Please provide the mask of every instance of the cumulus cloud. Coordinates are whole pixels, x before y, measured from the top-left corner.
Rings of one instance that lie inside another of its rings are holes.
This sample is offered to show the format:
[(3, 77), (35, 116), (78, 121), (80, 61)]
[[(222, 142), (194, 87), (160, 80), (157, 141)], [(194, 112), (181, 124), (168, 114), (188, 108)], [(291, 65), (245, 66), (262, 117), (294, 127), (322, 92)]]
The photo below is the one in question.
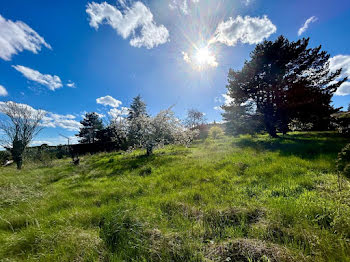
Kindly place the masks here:
[(298, 36), (302, 35), (308, 28), (310, 24), (317, 21), (318, 19), (317, 17), (313, 16), (309, 18), (305, 21), (305, 22), (303, 26), (300, 28), (299, 28), (298, 32)]
[(229, 17), (229, 20), (221, 22), (218, 26), (216, 30), (214, 38), (210, 40), (210, 44), (218, 42), (225, 44), (229, 46), (235, 46), (239, 42), (250, 44), (256, 44), (262, 42), (266, 38), (268, 38), (271, 34), (275, 33), (277, 29), (275, 25), (269, 20), (267, 16), (259, 17), (254, 17), (246, 16), (244, 17), (238, 16), (234, 19)]
[(344, 83), (339, 87), (335, 93), (335, 95), (339, 96), (343, 96), (350, 95), (350, 82), (346, 82)]
[(70, 114), (64, 115), (54, 113), (46, 111), (46, 115), (43, 119), (42, 122), (42, 126), (47, 127), (57, 128), (58, 127), (69, 130), (70, 131), (79, 131), (81, 125), (79, 121), (75, 120), (76, 118), (75, 116)]
[(108, 106), (113, 107), (108, 111), (108, 115), (114, 119), (119, 119), (128, 114), (130, 108), (124, 107), (119, 108), (119, 107), (122, 103), (122, 102), (116, 99), (111, 96), (107, 95), (108, 96), (101, 97), (96, 99), (96, 102), (105, 106)]
[(110, 106), (115, 108), (119, 107), (122, 103), (122, 102), (116, 99), (109, 95), (102, 97), (96, 99), (97, 104), (101, 104), (105, 106)]
[(22, 52), (23, 50), (27, 50), (32, 52), (36, 54), (41, 50), (41, 45), (51, 49), (51, 46), (36, 32), (26, 24), (20, 21), (14, 22), (6, 19), (0, 15), (0, 58), (7, 61), (11, 60), (12, 56), (18, 54), (18, 52)]
[[(343, 69), (340, 77), (338, 78), (342, 78), (346, 77), (350, 78), (350, 55), (338, 55), (329, 59), (329, 67), (331, 72), (335, 72), (337, 70), (342, 68)], [(350, 93), (350, 82), (348, 81), (342, 84), (337, 90), (335, 94), (335, 95), (342, 96), (349, 95)]]
[(38, 71), (24, 66), (18, 65), (17, 65), (12, 67), (16, 69), (16, 70), (22, 73), (26, 78), (30, 80), (38, 83), (47, 87), (51, 90), (54, 91), (54, 90), (63, 87), (61, 79), (57, 76), (55, 75), (43, 74)]
[(7, 96), (8, 94), (8, 93), (5, 87), (1, 85), (0, 86), (0, 96)]
[(167, 42), (169, 38), (169, 33), (167, 29), (164, 25), (156, 25), (151, 12), (149, 8), (145, 6), (142, 2), (136, 1), (131, 7), (127, 7), (125, 3), (122, 0), (121, 4), (124, 9), (123, 13), (115, 7), (105, 2), (99, 4), (94, 2), (88, 4), (86, 11), (90, 18), (90, 26), (98, 30), (100, 24), (108, 24), (124, 39), (131, 37), (130, 41), (130, 45), (136, 47), (145, 47), (150, 49), (159, 45)]
[[(78, 131), (81, 125), (80, 122), (76, 121), (76, 117), (75, 116), (70, 114), (64, 115), (53, 113), (45, 110), (37, 109), (36, 109), (31, 106), (26, 104), (16, 103), (17, 104), (26, 108), (34, 113), (36, 113), (39, 111), (44, 112), (45, 114), (40, 124), (41, 126), (54, 128), (59, 127), (72, 131)], [(6, 102), (0, 102), (0, 112), (2, 112), (2, 108), (5, 103)], [(14, 103), (16, 102), (9, 101), (9, 102)]]
[(124, 116), (128, 115), (129, 111), (129, 108), (125, 107), (123, 107), (120, 109), (116, 108), (112, 108), (108, 113), (112, 118), (117, 119), (122, 118)]
[(338, 55), (329, 59), (329, 67), (332, 72), (334, 72), (337, 70), (342, 68), (343, 69), (342, 72), (341, 77), (350, 77), (350, 55)]

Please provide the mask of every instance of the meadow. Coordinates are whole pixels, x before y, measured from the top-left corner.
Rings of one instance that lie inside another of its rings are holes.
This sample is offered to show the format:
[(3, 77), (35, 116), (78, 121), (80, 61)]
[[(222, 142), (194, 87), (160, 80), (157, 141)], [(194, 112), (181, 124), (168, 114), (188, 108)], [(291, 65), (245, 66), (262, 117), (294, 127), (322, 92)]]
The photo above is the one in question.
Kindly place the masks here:
[(13, 167), (0, 167), (0, 261), (250, 261), (350, 261), (350, 185), (346, 177), (342, 179), (342, 190), (340, 190), (335, 165), (337, 154), (348, 141), (333, 132), (317, 132), (301, 133), (296, 132), (279, 138), (271, 138), (266, 135), (231, 137), (198, 141), (189, 147), (171, 145), (154, 151), (154, 155), (147, 157), (144, 151), (104, 153), (82, 157), (79, 166), (72, 165), (70, 159), (56, 160), (48, 165), (26, 163), (20, 172)]

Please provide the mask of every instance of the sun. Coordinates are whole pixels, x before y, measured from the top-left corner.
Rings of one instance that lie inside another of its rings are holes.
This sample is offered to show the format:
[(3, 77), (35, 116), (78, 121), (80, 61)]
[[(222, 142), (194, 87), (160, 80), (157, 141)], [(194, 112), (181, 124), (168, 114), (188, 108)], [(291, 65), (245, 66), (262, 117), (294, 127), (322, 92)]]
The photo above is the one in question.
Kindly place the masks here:
[(200, 47), (194, 47), (192, 51), (193, 52), (186, 53), (188, 52), (182, 52), (183, 58), (185, 62), (193, 66), (191, 67), (197, 71), (201, 71), (206, 70), (210, 68), (214, 68), (218, 66), (218, 62), (216, 61), (216, 57), (215, 55), (209, 47), (208, 45), (198, 48)]
[(215, 55), (212, 53), (208, 46), (204, 46), (206, 47), (203, 47), (196, 49), (194, 53), (193, 60), (194, 64), (200, 69), (208, 68), (209, 67), (217, 67), (218, 63), (217, 63)]
[(198, 49), (195, 54), (195, 60), (198, 65), (202, 65), (207, 64), (207, 62), (211, 59), (211, 55), (209, 50), (208, 47), (205, 47)]

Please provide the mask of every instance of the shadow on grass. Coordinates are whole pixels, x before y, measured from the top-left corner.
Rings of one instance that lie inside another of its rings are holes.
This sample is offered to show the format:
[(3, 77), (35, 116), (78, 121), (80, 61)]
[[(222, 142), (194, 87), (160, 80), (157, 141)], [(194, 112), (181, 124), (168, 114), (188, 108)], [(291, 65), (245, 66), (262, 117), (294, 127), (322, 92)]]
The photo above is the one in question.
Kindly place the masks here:
[(344, 147), (347, 142), (347, 139), (338, 134), (329, 132), (321, 133), (311, 132), (309, 133), (299, 133), (282, 136), (278, 138), (260, 138), (244, 137), (233, 143), (234, 146), (237, 146), (242, 148), (247, 147), (256, 149), (258, 151), (279, 151), (281, 155), (289, 156), (291, 155), (300, 157), (304, 159), (314, 159), (322, 155), (326, 155), (329, 157), (335, 158), (340, 150)]
[(145, 155), (129, 156), (117, 159), (112, 157), (108, 160), (93, 164), (93, 169), (105, 170), (109, 170), (109, 174), (103, 174), (109, 176), (114, 176), (121, 175), (126, 172), (131, 171), (138, 169), (142, 169), (146, 167), (157, 167), (167, 165), (179, 159), (177, 155), (186, 156), (189, 152), (182, 151), (181, 153), (171, 152), (158, 152), (150, 156)]

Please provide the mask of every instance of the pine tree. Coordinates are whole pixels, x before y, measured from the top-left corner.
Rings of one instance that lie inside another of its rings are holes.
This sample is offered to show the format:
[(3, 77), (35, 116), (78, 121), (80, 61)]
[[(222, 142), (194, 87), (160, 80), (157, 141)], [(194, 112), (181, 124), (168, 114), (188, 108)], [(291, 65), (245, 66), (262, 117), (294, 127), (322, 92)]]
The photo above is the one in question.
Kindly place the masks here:
[(129, 110), (128, 116), (128, 120), (132, 120), (134, 118), (141, 116), (148, 116), (146, 109), (146, 105), (142, 100), (141, 96), (139, 95), (134, 98)]
[[(245, 62), (244, 67), (238, 71), (230, 70), (228, 76), (228, 93), (233, 100), (236, 106), (244, 104), (251, 100), (255, 105), (257, 114), (261, 114), (265, 130), (273, 137), (277, 137), (277, 130), (285, 134), (288, 130), (288, 125), (292, 119), (296, 118), (302, 121), (312, 122), (317, 129), (327, 128), (330, 122), (330, 115), (338, 110), (334, 108), (330, 105), (332, 96), (337, 89), (346, 79), (336, 81), (342, 71), (330, 72), (329, 67), (329, 59), (330, 55), (326, 52), (321, 50), (321, 46), (314, 48), (308, 48), (309, 39), (302, 39), (296, 42), (291, 42), (282, 36), (275, 41), (265, 41), (261, 44), (257, 45), (254, 51), (250, 54), (251, 59)], [(225, 112), (223, 116), (230, 114), (230, 107), (224, 107)]]
[(97, 142), (97, 133), (103, 129), (103, 125), (102, 121), (99, 117), (95, 112), (91, 112), (93, 113), (86, 113), (84, 119), (80, 122), (82, 126), (80, 129), (80, 131), (76, 136), (81, 138), (79, 142), (82, 143), (93, 143)]
[(132, 103), (130, 106), (129, 113), (127, 117), (129, 123), (128, 138), (128, 142), (131, 146), (135, 146), (140, 147), (141, 145), (141, 139), (143, 132), (143, 128), (145, 127), (141, 124), (145, 121), (142, 120), (147, 120), (149, 116), (147, 113), (146, 104), (142, 100), (141, 96), (139, 95), (134, 98)]

